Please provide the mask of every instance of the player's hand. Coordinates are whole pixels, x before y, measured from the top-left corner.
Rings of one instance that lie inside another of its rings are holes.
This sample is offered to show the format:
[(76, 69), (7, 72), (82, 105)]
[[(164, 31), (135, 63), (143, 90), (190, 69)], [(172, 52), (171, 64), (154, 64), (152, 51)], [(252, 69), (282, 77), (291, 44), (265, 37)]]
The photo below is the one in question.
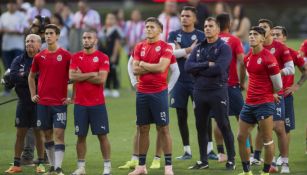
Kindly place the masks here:
[(73, 100), (72, 99), (68, 97), (69, 98), (64, 98), (63, 100), (63, 104), (66, 105), (72, 104), (73, 102)]
[(298, 90), (300, 86), (298, 84), (294, 84), (291, 86), (286, 88), (285, 92), (285, 96), (286, 95), (292, 94)]
[(139, 66), (142, 67), (144, 66), (145, 62), (144, 61), (140, 61)]
[(246, 86), (245, 82), (240, 82), (240, 87), (241, 91), (242, 91), (246, 90)]
[(192, 51), (194, 48), (195, 48), (198, 42), (197, 38), (191, 45), (190, 47)]
[(209, 67), (211, 67), (215, 65), (215, 62), (213, 62), (209, 61)]
[(176, 41), (174, 41), (175, 45), (175, 49), (181, 49), (181, 48), (180, 44)]
[(37, 103), (38, 102), (40, 97), (37, 95), (35, 95), (31, 98), (32, 102)]
[(276, 103), (280, 103), (281, 98), (282, 97), (277, 94), (273, 94), (275, 102)]

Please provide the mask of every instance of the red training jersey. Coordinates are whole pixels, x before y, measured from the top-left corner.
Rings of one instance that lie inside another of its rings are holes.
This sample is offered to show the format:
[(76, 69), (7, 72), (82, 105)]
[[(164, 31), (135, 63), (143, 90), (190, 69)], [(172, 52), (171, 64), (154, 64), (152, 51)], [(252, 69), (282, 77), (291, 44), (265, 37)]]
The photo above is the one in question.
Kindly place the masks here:
[[(88, 54), (83, 51), (77, 52), (77, 53), (73, 55), (72, 60), (69, 68), (74, 70), (78, 69), (83, 73), (95, 72), (104, 71), (109, 72), (109, 60), (108, 56), (101, 52), (96, 50), (96, 51), (90, 54)], [(75, 85), (75, 104), (77, 104), (85, 106), (94, 106), (98, 105), (105, 104), (105, 102), (103, 90), (103, 84), (94, 84), (87, 81), (84, 81), (80, 82), (76, 82)]]
[(248, 87), (247, 92), (246, 104), (253, 105), (274, 102), (273, 91), (273, 85), (271, 81), (270, 76), (280, 73), (280, 71), (277, 60), (276, 59), (268, 50), (264, 49), (262, 51), (257, 54), (252, 54), (251, 50), (244, 59), (244, 63), (246, 68), (249, 75)]
[[(148, 43), (147, 41), (143, 41), (137, 44), (134, 50), (134, 59), (139, 61), (143, 61), (149, 63), (155, 64), (159, 63), (160, 59), (163, 58), (170, 59), (173, 57), (173, 53), (172, 48), (169, 44), (161, 40), (158, 41), (153, 43)], [(139, 76), (139, 82), (137, 88), (139, 92), (146, 93), (155, 93), (160, 92), (166, 89), (167, 89), (167, 82), (168, 68), (162, 73), (150, 73), (144, 74)]]
[(32, 67), (31, 68), (31, 72), (35, 73), (39, 73), (37, 92), (40, 98), (38, 104), (47, 105), (63, 105), (64, 100), (67, 98), (67, 87), (69, 78), (68, 76), (69, 66), (71, 58), (71, 54), (67, 51), (59, 47), (55, 52), (50, 52), (46, 49), (37, 54), (33, 59)]
[[(293, 59), (294, 65), (298, 67), (300, 67), (304, 66), (305, 63), (304, 58), (299, 55), (298, 52), (290, 48), (288, 48), (290, 52), (290, 54)], [(287, 88), (292, 86), (294, 82), (294, 75), (286, 75), (288, 76), (284, 76), (282, 77), (283, 83), (283, 89), (285, 90)]]
[[(275, 40), (274, 39), (271, 45), (264, 46), (264, 48), (268, 49), (270, 52), (276, 59), (278, 63), (280, 69), (281, 71), (284, 67), (284, 64), (290, 61), (294, 61), (293, 60), (290, 54), (288, 47), (282, 43)], [(283, 90), (282, 90), (277, 94), (282, 95), (284, 94)], [(284, 81), (283, 84), (285, 83)]]
[(304, 54), (305, 59), (307, 56), (307, 40), (304, 40), (302, 44), (301, 43), (300, 52), (301, 50)]
[(243, 54), (244, 52), (242, 45), (242, 44), (239, 38), (232, 35), (228, 33), (220, 33), (219, 35), (221, 39), (225, 41), (230, 47), (232, 52), (232, 58), (229, 69), (228, 80), (228, 86), (235, 86), (239, 84), (239, 80), (237, 70), (237, 55), (239, 54)]

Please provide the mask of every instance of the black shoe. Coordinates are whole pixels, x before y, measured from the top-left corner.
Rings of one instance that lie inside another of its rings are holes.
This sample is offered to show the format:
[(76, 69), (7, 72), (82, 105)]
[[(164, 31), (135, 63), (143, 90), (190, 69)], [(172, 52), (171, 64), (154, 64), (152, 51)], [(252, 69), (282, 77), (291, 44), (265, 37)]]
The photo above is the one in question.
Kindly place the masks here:
[(227, 161), (226, 165), (225, 165), (227, 170), (235, 170), (236, 166), (234, 162), (230, 161)]
[(197, 161), (195, 165), (188, 167), (188, 169), (205, 169), (209, 168), (209, 167), (208, 163), (204, 163), (200, 161)]
[(64, 174), (61, 168), (58, 167), (55, 171), (57, 174), (58, 175), (64, 175)]

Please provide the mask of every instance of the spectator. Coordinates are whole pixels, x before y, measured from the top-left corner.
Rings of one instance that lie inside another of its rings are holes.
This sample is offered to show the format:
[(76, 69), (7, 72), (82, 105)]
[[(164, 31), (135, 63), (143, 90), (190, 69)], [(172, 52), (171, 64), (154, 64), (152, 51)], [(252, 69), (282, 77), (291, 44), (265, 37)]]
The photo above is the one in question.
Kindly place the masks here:
[(61, 30), (60, 29), (60, 34), (58, 40), (58, 45), (62, 48), (67, 49), (65, 50), (69, 50), (69, 40), (68, 35), (69, 37), (69, 31), (68, 27), (64, 25), (64, 22), (60, 14), (55, 13), (51, 18), (51, 23), (57, 25)]
[(124, 33), (126, 41), (126, 50), (129, 55), (130, 56), (133, 51), (133, 49), (136, 44), (137, 43), (144, 39), (144, 27), (145, 27), (143, 19), (142, 21), (142, 17), (141, 13), (138, 9), (134, 9), (131, 13), (131, 20), (128, 20), (125, 25)]
[(29, 8), (28, 15), (28, 19), (30, 23), (34, 20), (35, 16), (39, 15), (42, 16), (51, 17), (51, 13), (48, 9), (44, 8), (45, 4), (45, 0), (35, 0), (34, 3), (34, 8), (33, 6), (30, 10)]
[(68, 6), (67, 1), (63, 1), (59, 0), (57, 1), (56, 2), (54, 8), (55, 13), (60, 14), (60, 15), (62, 18), (65, 26), (69, 28), (71, 28), (73, 24), (73, 20), (74, 16), (69, 7)]
[(201, 3), (200, 0), (188, 0), (188, 4), (187, 2), (186, 6), (192, 6), (196, 9), (197, 13), (197, 21), (195, 25), (195, 28), (199, 30), (203, 31), (204, 27), (204, 22), (206, 18), (210, 16), (210, 13), (206, 5)]
[(166, 41), (168, 40), (169, 33), (172, 31), (177, 30), (181, 28), (180, 20), (177, 13), (177, 4), (175, 0), (166, 0), (164, 6), (164, 11), (159, 15), (158, 19), (163, 25), (163, 31), (162, 33), (161, 40)]
[(100, 15), (99, 14), (96, 10), (90, 9), (90, 8), (87, 3), (87, 0), (79, 0), (78, 5), (79, 11), (75, 12), (73, 23), (73, 27), (70, 33), (70, 42), (68, 43), (71, 43), (70, 47), (70, 51), (74, 53), (82, 49), (80, 39), (84, 30), (92, 29), (98, 31), (101, 29)]
[(249, 30), (251, 26), (251, 23), (248, 17), (245, 16), (245, 12), (243, 6), (241, 5), (237, 5), (234, 7), (233, 14), (233, 18), (234, 16), (232, 27), (233, 34), (240, 38), (241, 41), (243, 45), (244, 51), (246, 53), (249, 51), (250, 47), (248, 42)]
[(45, 41), (45, 36), (44, 34), (45, 30), (45, 26), (51, 23), (49, 17), (39, 16), (40, 15), (36, 16), (35, 17), (30, 27), (29, 32), (30, 33), (36, 34), (40, 36), (42, 41), (42, 43), (41, 50), (45, 49), (47, 47)]
[[(0, 22), (0, 32), (3, 36), (2, 41), (2, 56), (5, 70), (9, 68), (14, 58), (22, 53), (24, 49), (24, 32), (27, 27), (28, 27), (28, 23), (26, 20), (26, 16), (21, 12), (17, 10), (17, 5), (15, 0), (9, 0), (7, 4), (7, 11), (1, 15)], [(3, 93), (0, 95), (4, 96), (8, 96), (10, 91), (8, 90), (10, 89), (5, 89)]]
[[(107, 78), (105, 86), (105, 96), (117, 97), (121, 96), (118, 90), (119, 88), (119, 82), (118, 78), (117, 69), (119, 62), (119, 58), (121, 42), (121, 38), (120, 34), (121, 32), (117, 22), (116, 14), (112, 13), (108, 13), (106, 17), (105, 24), (105, 25), (102, 29), (100, 35), (100, 43), (99, 50), (106, 54), (110, 59), (110, 71)], [(112, 88), (112, 91), (109, 90)]]
[(228, 4), (225, 3), (221, 1), (219, 3), (218, 1), (215, 5), (214, 11), (215, 15), (216, 16), (220, 14), (225, 13), (231, 14), (231, 10)]
[(26, 15), (31, 7), (31, 4), (29, 2), (25, 2), (22, 0), (16, 0), (17, 5), (17, 9), (20, 11), (25, 13)]

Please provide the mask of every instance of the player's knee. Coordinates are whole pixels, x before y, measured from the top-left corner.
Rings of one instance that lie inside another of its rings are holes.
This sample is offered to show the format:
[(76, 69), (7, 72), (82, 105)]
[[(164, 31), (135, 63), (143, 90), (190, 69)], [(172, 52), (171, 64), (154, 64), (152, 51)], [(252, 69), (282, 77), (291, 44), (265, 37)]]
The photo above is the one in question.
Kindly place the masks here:
[(150, 125), (141, 125), (140, 124), (139, 129), (140, 134), (148, 134), (150, 129)]
[(86, 136), (78, 136), (77, 143), (85, 143), (86, 141)]
[(169, 129), (168, 125), (163, 125), (165, 126), (157, 126), (157, 130), (159, 134), (164, 135), (170, 134), (169, 133)]
[(20, 130), (18, 129), (16, 134), (16, 138), (19, 140), (24, 139), (26, 134), (26, 131), (22, 130)]
[(237, 140), (239, 143), (243, 143), (244, 141), (244, 144), (246, 140), (248, 135), (246, 133), (240, 132), (239, 132), (237, 136)]

